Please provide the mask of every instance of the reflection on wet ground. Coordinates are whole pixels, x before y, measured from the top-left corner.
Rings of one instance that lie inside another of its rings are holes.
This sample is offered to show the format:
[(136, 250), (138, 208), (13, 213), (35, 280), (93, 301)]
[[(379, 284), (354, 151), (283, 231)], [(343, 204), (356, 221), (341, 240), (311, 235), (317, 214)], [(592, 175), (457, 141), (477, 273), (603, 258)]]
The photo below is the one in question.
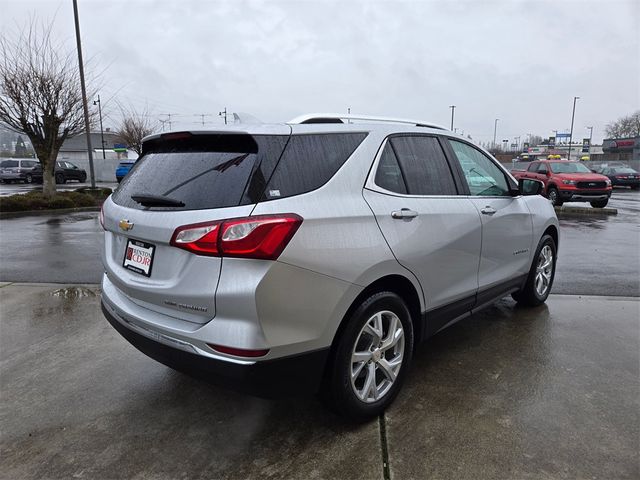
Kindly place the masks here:
[(560, 246), (556, 276), (552, 293), (602, 295), (640, 296), (640, 192), (626, 189), (615, 189), (608, 206), (618, 209), (618, 215), (597, 215), (563, 214), (559, 216), (560, 227)]

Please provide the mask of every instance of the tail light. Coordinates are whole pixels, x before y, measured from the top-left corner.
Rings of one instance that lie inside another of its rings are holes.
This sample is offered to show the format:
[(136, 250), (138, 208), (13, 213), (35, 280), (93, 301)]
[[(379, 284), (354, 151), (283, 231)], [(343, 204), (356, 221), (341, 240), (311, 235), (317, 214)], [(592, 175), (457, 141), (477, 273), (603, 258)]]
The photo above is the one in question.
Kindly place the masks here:
[(199, 255), (222, 257), (235, 257), (274, 260), (278, 258), (304, 220), (300, 216), (293, 214), (281, 214), (279, 215), (264, 215), (186, 225), (177, 228), (172, 237), (170, 244)]

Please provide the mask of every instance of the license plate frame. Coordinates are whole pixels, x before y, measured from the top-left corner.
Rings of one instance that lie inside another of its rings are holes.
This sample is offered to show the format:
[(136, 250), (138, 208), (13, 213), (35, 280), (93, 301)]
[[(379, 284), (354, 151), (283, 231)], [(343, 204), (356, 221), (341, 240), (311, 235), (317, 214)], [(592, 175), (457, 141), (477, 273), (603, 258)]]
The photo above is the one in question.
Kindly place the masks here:
[[(127, 239), (122, 266), (127, 269), (133, 272), (147, 277), (151, 276), (156, 246), (152, 244), (134, 239)], [(146, 269), (146, 259), (148, 259), (148, 269)]]

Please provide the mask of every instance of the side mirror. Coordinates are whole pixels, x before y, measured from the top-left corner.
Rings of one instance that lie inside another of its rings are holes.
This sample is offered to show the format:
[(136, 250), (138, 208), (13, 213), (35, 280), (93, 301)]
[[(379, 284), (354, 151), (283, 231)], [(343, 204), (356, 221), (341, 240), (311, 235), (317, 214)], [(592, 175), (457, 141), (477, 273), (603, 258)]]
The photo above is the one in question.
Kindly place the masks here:
[(544, 185), (542, 181), (532, 179), (524, 178), (520, 178), (518, 181), (518, 185), (520, 193), (525, 196), (534, 195), (540, 195), (544, 189)]

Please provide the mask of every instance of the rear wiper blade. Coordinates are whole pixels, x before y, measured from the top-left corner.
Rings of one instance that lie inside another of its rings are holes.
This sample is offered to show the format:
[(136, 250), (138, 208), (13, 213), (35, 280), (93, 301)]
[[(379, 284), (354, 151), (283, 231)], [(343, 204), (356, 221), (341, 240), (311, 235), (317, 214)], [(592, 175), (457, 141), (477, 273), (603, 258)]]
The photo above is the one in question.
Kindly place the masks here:
[(174, 207), (184, 207), (185, 205), (182, 201), (174, 199), (169, 197), (153, 195), (149, 195), (139, 194), (140, 195), (133, 194), (130, 198), (136, 202), (146, 207), (157, 207), (161, 206)]

